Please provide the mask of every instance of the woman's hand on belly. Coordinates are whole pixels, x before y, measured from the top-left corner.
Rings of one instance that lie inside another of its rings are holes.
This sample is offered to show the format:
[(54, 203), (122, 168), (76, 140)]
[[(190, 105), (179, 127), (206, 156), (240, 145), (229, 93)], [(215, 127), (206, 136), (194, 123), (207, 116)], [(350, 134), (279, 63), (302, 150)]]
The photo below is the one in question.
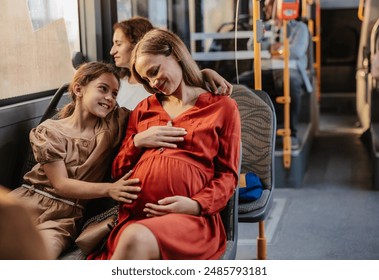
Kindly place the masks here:
[(146, 130), (139, 133), (135, 135), (133, 139), (135, 147), (140, 148), (144, 147), (147, 148), (155, 148), (159, 147), (176, 148), (177, 146), (177, 142), (184, 142), (184, 137), (187, 133), (184, 128), (168, 126), (152, 126)]
[(138, 197), (137, 193), (141, 191), (141, 186), (140, 188), (137, 184), (141, 181), (140, 180), (136, 178), (132, 179), (128, 179), (131, 175), (132, 174), (132, 170), (131, 170), (121, 178), (117, 181), (111, 184), (110, 188), (108, 189), (108, 193), (109, 197), (110, 197), (117, 201), (125, 203), (132, 203), (134, 199), (135, 201)]
[(196, 201), (188, 197), (182, 196), (171, 196), (165, 198), (158, 201), (158, 204), (151, 203), (147, 203), (143, 211), (145, 212), (147, 217), (152, 217), (165, 215), (171, 213), (178, 213), (199, 216), (201, 212), (201, 208), (200, 204)]

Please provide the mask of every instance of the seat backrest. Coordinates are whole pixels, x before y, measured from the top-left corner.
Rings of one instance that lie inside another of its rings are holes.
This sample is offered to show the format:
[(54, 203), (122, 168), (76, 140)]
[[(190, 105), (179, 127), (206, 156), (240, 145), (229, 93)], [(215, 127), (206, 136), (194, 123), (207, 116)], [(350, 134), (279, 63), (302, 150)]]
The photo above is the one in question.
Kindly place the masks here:
[(239, 109), (241, 120), (242, 156), (241, 173), (253, 172), (258, 175), (266, 189), (272, 189), (274, 186), (274, 160), (276, 124), (276, 117), (274, 107), (270, 98), (266, 92), (257, 90), (253, 91), (244, 85), (233, 85), (233, 91), (231, 97), (236, 100)]
[[(66, 92), (67, 94), (69, 84), (64, 84), (56, 91), (40, 120), (39, 123), (41, 123), (47, 119), (52, 118), (57, 114), (59, 106), (63, 103), (67, 103), (67, 100), (63, 100), (63, 96)], [(31, 170), (32, 168), (36, 163), (32, 149), (29, 147), (28, 151), (28, 155), (25, 162), (24, 163), (22, 168), (21, 177), (19, 181), (19, 186), (23, 181), (23, 177), (26, 173), (27, 172)]]

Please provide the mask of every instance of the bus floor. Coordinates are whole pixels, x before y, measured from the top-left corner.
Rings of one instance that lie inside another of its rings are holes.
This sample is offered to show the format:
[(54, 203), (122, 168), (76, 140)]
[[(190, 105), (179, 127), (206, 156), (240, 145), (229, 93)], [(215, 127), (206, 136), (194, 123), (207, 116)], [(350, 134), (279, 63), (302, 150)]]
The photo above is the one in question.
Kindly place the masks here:
[[(265, 222), (265, 230), (267, 242), (267, 260), (379, 260), (379, 191), (375, 191), (372, 187), (372, 169), (368, 152), (361, 138), (363, 131), (356, 127), (356, 117), (348, 115), (336, 115), (329, 114), (320, 114), (319, 127), (311, 147), (310, 160), (301, 188), (276, 188), (274, 194), (274, 204)], [(258, 234), (258, 224), (239, 223), (239, 232), (237, 254), (237, 259), (256, 259), (256, 238)]]

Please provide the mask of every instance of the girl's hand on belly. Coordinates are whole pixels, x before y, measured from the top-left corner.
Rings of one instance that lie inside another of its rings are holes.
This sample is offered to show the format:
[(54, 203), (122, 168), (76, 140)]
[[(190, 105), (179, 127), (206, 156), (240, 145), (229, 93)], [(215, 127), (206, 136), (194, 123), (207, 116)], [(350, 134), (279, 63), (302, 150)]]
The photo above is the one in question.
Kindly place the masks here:
[(121, 178), (117, 181), (111, 184), (110, 188), (108, 188), (108, 196), (112, 198), (117, 201), (125, 203), (132, 203), (134, 199), (135, 201), (138, 197), (137, 193), (141, 191), (140, 187), (136, 185), (140, 182), (140, 180), (136, 178), (132, 179), (128, 179), (131, 175), (132, 174), (132, 170), (131, 170)]
[(145, 212), (147, 217), (152, 217), (165, 215), (171, 213), (178, 213), (199, 216), (201, 212), (201, 208), (200, 204), (196, 201), (188, 197), (182, 196), (170, 196), (172, 197), (167, 197), (158, 201), (159, 204), (147, 203), (143, 211)]

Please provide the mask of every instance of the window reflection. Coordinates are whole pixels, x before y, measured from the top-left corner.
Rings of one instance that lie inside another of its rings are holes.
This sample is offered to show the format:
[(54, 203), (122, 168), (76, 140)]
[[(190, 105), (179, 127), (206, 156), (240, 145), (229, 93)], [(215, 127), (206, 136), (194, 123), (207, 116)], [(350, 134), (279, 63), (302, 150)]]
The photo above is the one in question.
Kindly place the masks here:
[(148, 18), (152, 23), (156, 27), (163, 28), (167, 28), (167, 0), (117, 0), (117, 9), (118, 21), (126, 20), (134, 16), (142, 16)]
[(80, 51), (79, 26), (78, 13), (78, 9), (77, 0), (67, 0), (63, 1), (59, 0), (28, 0), (28, 8), (31, 21), (32, 25), (34, 31), (43, 28), (47, 25), (61, 18), (64, 18), (66, 26), (67, 34), (70, 46), (71, 53), (75, 51)]
[(132, 17), (132, 1), (130, 0), (117, 0), (117, 9), (118, 21), (120, 21), (128, 19)]

